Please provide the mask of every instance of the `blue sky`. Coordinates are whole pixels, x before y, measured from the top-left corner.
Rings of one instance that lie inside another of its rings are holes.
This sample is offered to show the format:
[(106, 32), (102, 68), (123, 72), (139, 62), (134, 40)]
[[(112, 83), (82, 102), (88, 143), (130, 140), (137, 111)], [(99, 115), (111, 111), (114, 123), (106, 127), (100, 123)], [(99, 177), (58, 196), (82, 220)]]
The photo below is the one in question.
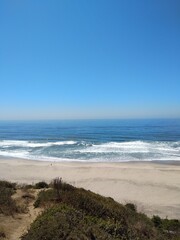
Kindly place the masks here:
[(180, 0), (174, 0), (86, 0), (0, 0), (0, 7), (0, 119), (55, 119), (78, 118), (135, 118), (180, 117)]

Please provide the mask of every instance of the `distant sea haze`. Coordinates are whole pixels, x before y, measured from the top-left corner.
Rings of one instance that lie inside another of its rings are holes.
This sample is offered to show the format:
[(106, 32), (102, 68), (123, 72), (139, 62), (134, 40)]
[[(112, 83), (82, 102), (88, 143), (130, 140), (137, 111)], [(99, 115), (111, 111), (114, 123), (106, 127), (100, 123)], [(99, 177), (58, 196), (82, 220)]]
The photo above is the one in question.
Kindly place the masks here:
[(180, 119), (160, 119), (152, 120), (145, 119), (147, 120), (87, 120), (47, 121), (0, 121), (0, 157), (9, 157), (22, 158), (34, 160), (53, 161), (72, 161), (95, 162), (113, 162), (136, 161), (180, 161)]

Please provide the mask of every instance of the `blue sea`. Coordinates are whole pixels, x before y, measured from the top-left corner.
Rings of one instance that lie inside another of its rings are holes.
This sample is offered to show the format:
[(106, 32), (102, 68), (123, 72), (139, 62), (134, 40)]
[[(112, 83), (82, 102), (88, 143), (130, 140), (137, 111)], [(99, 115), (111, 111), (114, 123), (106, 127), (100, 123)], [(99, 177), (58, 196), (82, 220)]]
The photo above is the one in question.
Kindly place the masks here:
[(137, 161), (180, 161), (180, 119), (174, 119), (168, 120), (162, 119), (154, 120), (78, 120), (56, 121), (0, 121), (0, 156), (22, 158), (34, 160), (53, 161), (72, 161), (95, 162), (114, 162)]

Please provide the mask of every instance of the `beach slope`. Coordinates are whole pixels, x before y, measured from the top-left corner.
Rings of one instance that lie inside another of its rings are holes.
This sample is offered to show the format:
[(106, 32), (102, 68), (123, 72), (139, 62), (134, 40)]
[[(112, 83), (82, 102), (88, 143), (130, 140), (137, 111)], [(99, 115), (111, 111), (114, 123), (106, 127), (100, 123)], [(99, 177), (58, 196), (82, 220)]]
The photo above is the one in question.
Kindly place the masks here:
[(180, 165), (176, 164), (166, 164), (143, 162), (139, 162), (133, 163), (129, 162), (125, 163), (91, 163), (69, 162), (52, 162), (34, 161), (19, 159), (14, 159), (0, 158), (0, 179), (22, 183), (29, 183), (29, 184), (44, 180), (48, 182), (57, 177), (62, 177), (63, 180), (75, 186), (85, 188), (105, 196), (112, 197), (117, 201), (124, 204), (125, 203), (131, 202), (137, 205), (138, 210), (145, 213), (150, 216), (154, 215), (158, 215), (162, 217), (175, 218), (180, 219)]

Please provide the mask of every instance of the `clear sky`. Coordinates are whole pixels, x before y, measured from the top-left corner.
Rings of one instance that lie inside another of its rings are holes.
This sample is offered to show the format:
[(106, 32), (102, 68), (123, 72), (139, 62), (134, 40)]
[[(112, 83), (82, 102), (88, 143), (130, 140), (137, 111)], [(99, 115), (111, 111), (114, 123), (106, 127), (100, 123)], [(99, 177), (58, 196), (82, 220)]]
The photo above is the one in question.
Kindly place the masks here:
[(44, 119), (89, 118), (137, 118), (170, 117), (180, 117), (180, 0), (174, 0), (50, 0), (0, 0), (0, 119)]

